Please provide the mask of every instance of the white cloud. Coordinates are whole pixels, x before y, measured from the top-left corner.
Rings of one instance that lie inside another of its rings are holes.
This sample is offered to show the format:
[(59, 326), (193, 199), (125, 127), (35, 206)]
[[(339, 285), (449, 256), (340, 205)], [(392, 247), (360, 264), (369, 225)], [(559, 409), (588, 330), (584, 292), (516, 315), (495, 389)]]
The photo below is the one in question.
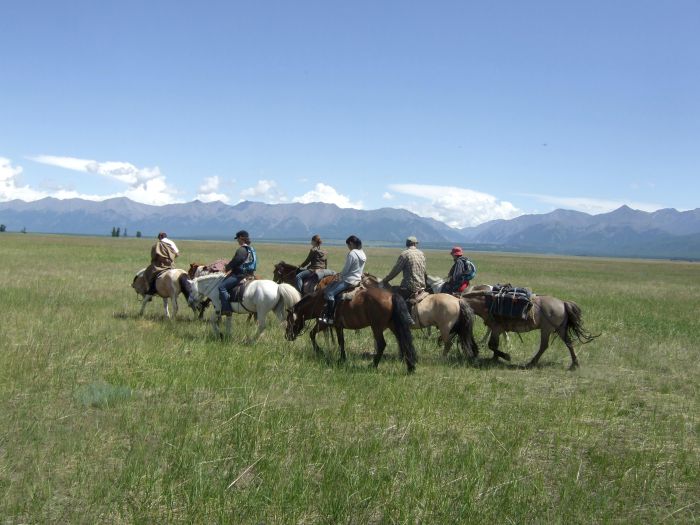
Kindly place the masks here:
[(384, 192), (382, 196), (383, 199), (386, 200), (392, 200), (395, 198), (392, 194), (388, 192)]
[(424, 200), (403, 207), (420, 215), (430, 217), (446, 223), (450, 226), (459, 228), (477, 225), (494, 219), (511, 219), (523, 213), (511, 203), (506, 201), (499, 201), (496, 197), (489, 194), (452, 186), (427, 185), (419, 184), (394, 184), (389, 186), (391, 190), (395, 192), (420, 198)]
[(5, 201), (18, 199), (29, 202), (48, 197), (52, 197), (60, 199), (79, 198), (89, 200), (100, 200), (108, 197), (94, 195), (82, 194), (73, 190), (68, 190), (59, 188), (50, 192), (34, 189), (27, 185), (21, 185), (20, 179), (23, 168), (20, 166), (13, 166), (10, 159), (0, 157), (0, 201)]
[(293, 202), (305, 203), (320, 202), (334, 204), (341, 208), (348, 208), (363, 209), (363, 204), (361, 201), (353, 202), (346, 196), (338, 193), (333, 187), (322, 183), (317, 183), (314, 189), (300, 196), (293, 198)]
[(622, 199), (618, 200), (601, 199), (582, 197), (562, 197), (538, 194), (522, 194), (525, 196), (534, 198), (541, 202), (568, 209), (579, 211), (591, 214), (597, 214), (610, 212), (624, 205), (626, 205), (634, 209), (650, 212), (664, 208), (665, 206), (655, 203), (636, 202)]
[(273, 204), (287, 201), (286, 197), (283, 192), (279, 190), (275, 181), (262, 179), (258, 181), (255, 186), (245, 189), (240, 192), (240, 196), (245, 199), (254, 199)]
[(198, 194), (195, 198), (203, 202), (208, 202), (221, 201), (228, 204), (230, 200), (227, 195), (218, 192), (220, 184), (219, 176), (213, 176), (204, 179), (198, 190)]
[(99, 197), (103, 199), (119, 196), (124, 196), (141, 203), (156, 205), (170, 204), (178, 201), (175, 190), (167, 184), (166, 179), (157, 166), (152, 168), (139, 168), (129, 162), (115, 161), (98, 162), (93, 160), (76, 158), (45, 155), (39, 155), (30, 159), (37, 162), (80, 172), (100, 175), (117, 180), (128, 185), (128, 189), (121, 193)]

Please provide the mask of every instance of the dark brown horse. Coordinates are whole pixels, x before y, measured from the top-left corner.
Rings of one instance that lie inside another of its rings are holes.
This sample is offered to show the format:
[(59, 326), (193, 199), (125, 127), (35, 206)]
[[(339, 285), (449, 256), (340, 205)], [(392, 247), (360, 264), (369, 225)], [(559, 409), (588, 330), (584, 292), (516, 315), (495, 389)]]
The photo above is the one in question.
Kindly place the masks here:
[[(407, 306), (404, 299), (399, 295), (380, 288), (361, 288), (355, 292), (351, 300), (338, 300), (335, 315), (335, 329), (340, 350), (340, 361), (346, 360), (344, 333), (344, 329), (357, 329), (371, 327), (375, 342), (374, 367), (378, 366), (386, 346), (386, 341), (383, 333), (388, 328), (394, 333), (399, 345), (399, 354), (406, 364), (409, 373), (415, 370), (416, 355), (411, 332)], [(303, 330), (307, 321), (317, 319), (323, 312), (325, 305), (323, 294), (319, 291), (311, 295), (305, 296), (288, 314), (286, 334), (287, 340), (294, 340)], [(315, 352), (320, 355), (321, 351), (314, 338), (319, 330), (318, 323), (310, 333), (312, 344)]]
[(491, 291), (477, 291), (461, 295), (461, 300), (471, 307), (475, 314), (481, 317), (491, 332), (489, 339), (488, 346), (494, 353), (494, 359), (500, 357), (510, 361), (510, 355), (499, 350), (499, 337), (502, 333), (511, 332), (520, 333), (540, 329), (540, 345), (539, 349), (526, 366), (530, 367), (535, 365), (548, 346), (552, 335), (558, 335), (566, 345), (570, 353), (571, 361), (570, 369), (578, 368), (578, 360), (573, 347), (573, 342), (575, 338), (582, 344), (588, 343), (600, 335), (593, 335), (584, 328), (581, 310), (575, 302), (561, 300), (551, 296), (535, 296), (532, 300), (533, 305), (527, 319), (512, 319), (492, 316), (489, 311), (488, 301)]

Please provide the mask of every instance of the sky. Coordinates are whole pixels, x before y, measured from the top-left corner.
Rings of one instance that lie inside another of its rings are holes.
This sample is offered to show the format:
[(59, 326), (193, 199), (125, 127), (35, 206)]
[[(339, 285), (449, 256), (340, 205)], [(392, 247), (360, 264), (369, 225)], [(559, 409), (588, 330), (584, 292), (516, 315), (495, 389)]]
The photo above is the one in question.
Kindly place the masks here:
[(625, 205), (647, 211), (664, 208), (693, 209), (700, 205), (700, 4), (697, 0), (475, 1), (200, 1), (25, 1), (0, 4), (0, 201), (50, 197), (100, 200), (120, 196), (155, 205), (193, 201), (327, 202), (358, 209), (404, 208), (459, 228), (562, 208), (597, 214)]

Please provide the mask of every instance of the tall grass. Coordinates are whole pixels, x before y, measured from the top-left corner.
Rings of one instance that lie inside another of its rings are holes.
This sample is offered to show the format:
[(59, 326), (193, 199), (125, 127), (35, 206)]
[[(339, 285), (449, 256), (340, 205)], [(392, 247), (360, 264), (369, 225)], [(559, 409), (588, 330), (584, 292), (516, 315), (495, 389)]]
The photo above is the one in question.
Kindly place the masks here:
[[(509, 282), (579, 303), (588, 328), (604, 335), (579, 350), (580, 370), (568, 373), (568, 353), (561, 342), (554, 343), (532, 371), (490, 362), (487, 349), (476, 367), (452, 355), (444, 359), (433, 334), (415, 334), (419, 358), (417, 373), (408, 377), (391, 336), (385, 358), (376, 370), (371, 367), (372, 338), (367, 330), (347, 333), (348, 361), (340, 366), (331, 340), (323, 343), (326, 358), (316, 359), (305, 336), (289, 344), (272, 316), (264, 339), (252, 346), (243, 345), (244, 334), (255, 331), (242, 316), (235, 316), (233, 341), (216, 341), (205, 322), (195, 321), (182, 300), (178, 320), (166, 321), (159, 300), (148, 306), (144, 318), (135, 317), (139, 306), (130, 285), (134, 272), (147, 264), (151, 240), (0, 234), (0, 323), (0, 515), (5, 523), (66, 522), (384, 523), (631, 522), (695, 522), (699, 518), (698, 376), (700, 265), (674, 262), (553, 257), (482, 253), (471, 254), (479, 267), (478, 282)], [(232, 243), (178, 241), (182, 267), (232, 255)], [(301, 262), (307, 247), (257, 244), (261, 276), (269, 278), (276, 261)], [(368, 248), (368, 271), (383, 277), (394, 263), (399, 250)], [(514, 363), (524, 363), (537, 349), (538, 333), (510, 338)], [(427, 251), (429, 273), (444, 276), (452, 263), (448, 253)], [(340, 268), (346, 250), (330, 247), (331, 267)]]

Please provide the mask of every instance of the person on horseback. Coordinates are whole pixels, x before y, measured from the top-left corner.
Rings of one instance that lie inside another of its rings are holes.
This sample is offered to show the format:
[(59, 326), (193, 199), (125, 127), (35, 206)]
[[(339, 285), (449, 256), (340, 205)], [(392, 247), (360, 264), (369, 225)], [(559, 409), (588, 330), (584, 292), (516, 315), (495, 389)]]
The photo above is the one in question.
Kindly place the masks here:
[(147, 295), (154, 295), (157, 293), (155, 283), (158, 276), (163, 272), (173, 268), (175, 260), (179, 254), (179, 250), (173, 241), (168, 238), (166, 232), (160, 232), (157, 237), (158, 241), (151, 247), (151, 262), (144, 272), (144, 277), (148, 286), (148, 290)]
[(392, 290), (398, 293), (405, 299), (409, 299), (426, 288), (426, 262), (425, 255), (417, 247), (419, 240), (414, 236), (409, 236), (405, 243), (406, 249), (401, 252), (393, 269), (379, 283), (387, 284), (402, 271), (402, 281), (398, 287), (392, 287)]
[(241, 230), (236, 233), (235, 237), (239, 246), (231, 260), (226, 264), (225, 269), (227, 272), (226, 276), (220, 283), (218, 287), (222, 315), (229, 315), (233, 313), (230, 301), (230, 293), (245, 277), (252, 276), (257, 266), (257, 258), (255, 250), (250, 244), (249, 232)]
[(469, 285), (471, 280), (473, 280), (476, 274), (476, 265), (464, 255), (461, 247), (454, 246), (451, 251), (454, 263), (448, 274), (447, 279), (441, 291), (443, 293), (462, 293)]
[(309, 252), (305, 260), (298, 267), (302, 270), (296, 276), (296, 288), (302, 294), (303, 282), (314, 272), (318, 273), (319, 280), (328, 275), (332, 275), (334, 273), (327, 269), (327, 252), (321, 248), (322, 241), (319, 235), (317, 234), (311, 238), (311, 243), (312, 247)]
[(335, 296), (350, 287), (360, 283), (367, 259), (366, 255), (362, 249), (362, 242), (356, 235), (351, 235), (346, 240), (346, 245), (349, 251), (346, 257), (345, 264), (341, 272), (337, 274), (338, 278), (327, 286), (323, 291), (326, 304), (325, 314), (318, 320), (321, 322), (331, 326), (334, 322), (335, 308)]

